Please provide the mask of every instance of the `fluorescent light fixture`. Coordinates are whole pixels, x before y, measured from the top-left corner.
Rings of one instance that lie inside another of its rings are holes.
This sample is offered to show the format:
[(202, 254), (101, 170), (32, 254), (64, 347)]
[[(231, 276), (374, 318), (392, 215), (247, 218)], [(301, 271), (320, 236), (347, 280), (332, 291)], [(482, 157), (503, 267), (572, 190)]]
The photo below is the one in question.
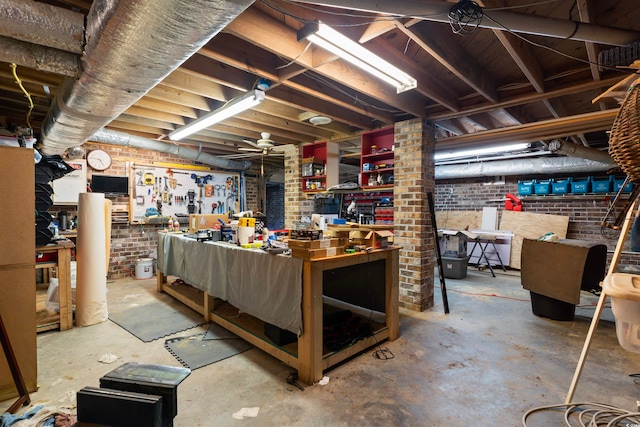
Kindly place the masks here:
[(264, 91), (255, 89), (247, 92), (243, 95), (228, 102), (218, 109), (203, 116), (173, 131), (168, 135), (171, 140), (176, 141), (184, 138), (188, 136), (212, 125), (258, 105), (264, 100), (265, 95)]
[(442, 152), (434, 154), (434, 161), (457, 158), (478, 156), (483, 155), (494, 154), (523, 150), (529, 148), (529, 143), (519, 143), (515, 144), (498, 146), (481, 148), (469, 150), (465, 150), (449, 152)]
[(415, 88), (418, 82), (412, 77), (406, 73), (342, 34), (334, 30), (330, 27), (320, 22), (306, 24), (298, 33), (298, 41), (305, 39), (338, 56), (356, 66), (370, 73), (397, 88), (397, 93), (399, 93)]

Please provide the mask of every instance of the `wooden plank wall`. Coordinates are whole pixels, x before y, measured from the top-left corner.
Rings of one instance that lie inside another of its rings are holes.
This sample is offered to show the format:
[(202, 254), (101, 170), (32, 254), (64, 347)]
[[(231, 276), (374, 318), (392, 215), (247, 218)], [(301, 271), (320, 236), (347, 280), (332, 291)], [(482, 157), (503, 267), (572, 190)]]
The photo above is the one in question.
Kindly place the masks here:
[(469, 229), (469, 230), (474, 229), (476, 230), (481, 228), (482, 220), (482, 211), (436, 211), (436, 224), (438, 229), (454, 229), (458, 230)]
[(561, 239), (566, 238), (569, 220), (567, 216), (540, 214), (504, 210), (502, 214), (500, 225), (500, 230), (509, 231), (514, 233), (511, 242), (511, 252), (510, 267), (520, 269), (522, 243), (524, 238), (532, 239), (536, 239), (544, 235), (548, 232), (553, 232)]

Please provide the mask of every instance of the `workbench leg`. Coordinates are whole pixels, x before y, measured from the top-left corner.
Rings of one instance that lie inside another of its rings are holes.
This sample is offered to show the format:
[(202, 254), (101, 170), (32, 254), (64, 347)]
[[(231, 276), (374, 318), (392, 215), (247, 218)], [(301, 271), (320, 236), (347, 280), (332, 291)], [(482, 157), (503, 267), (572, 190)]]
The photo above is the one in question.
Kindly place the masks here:
[(389, 332), (389, 336), (388, 340), (392, 341), (398, 338), (400, 334), (399, 329), (399, 277), (398, 273), (399, 269), (399, 251), (395, 250), (389, 255), (387, 257), (385, 261), (385, 273), (386, 277), (385, 282), (386, 301), (385, 305), (386, 319), (386, 325)]
[(311, 385), (321, 379), (323, 375), (322, 367), (323, 345), (322, 292), (322, 272), (320, 268), (312, 268), (310, 261), (305, 261), (303, 265), (303, 289), (302, 298), (303, 332), (298, 339), (298, 376), (300, 381), (306, 384)]
[(207, 323), (211, 322), (211, 312), (213, 308), (213, 297), (210, 296), (207, 292), (203, 291), (203, 303), (204, 319)]
[(166, 277), (161, 271), (157, 270), (156, 272), (157, 278), (157, 292), (161, 293), (163, 290), (164, 285), (167, 281)]

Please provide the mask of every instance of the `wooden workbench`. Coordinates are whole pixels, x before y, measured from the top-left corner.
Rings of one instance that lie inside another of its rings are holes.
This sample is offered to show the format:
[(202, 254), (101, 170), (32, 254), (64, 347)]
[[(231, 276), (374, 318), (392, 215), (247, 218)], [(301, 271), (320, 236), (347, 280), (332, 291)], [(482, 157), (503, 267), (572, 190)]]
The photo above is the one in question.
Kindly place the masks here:
[(58, 328), (62, 331), (73, 328), (73, 311), (71, 281), (71, 270), (70, 266), (71, 256), (71, 249), (76, 246), (70, 241), (66, 240), (62, 240), (48, 245), (36, 247), (36, 254), (54, 254), (51, 260), (40, 262), (36, 262), (35, 269), (50, 269), (55, 268), (58, 281), (59, 307), (59, 313), (52, 312), (47, 310), (45, 305), (48, 286), (48, 283), (40, 285), (36, 288), (36, 330), (40, 332)]
[[(295, 343), (284, 346), (277, 346), (264, 335), (264, 323), (248, 313), (241, 313), (227, 302), (213, 298), (204, 291), (185, 284), (167, 285), (167, 278), (162, 271), (157, 270), (157, 291), (167, 293), (203, 315), (206, 321), (213, 321), (297, 370), (300, 381), (306, 384), (313, 384), (321, 379), (325, 370), (386, 339), (395, 341), (399, 336), (399, 328), (398, 247), (391, 247), (386, 249), (304, 261), (301, 281), (302, 291), (302, 307), (303, 331)], [(385, 322), (375, 326), (372, 335), (337, 351), (328, 351), (323, 346), (323, 272), (330, 270), (378, 261), (384, 260), (385, 268)]]

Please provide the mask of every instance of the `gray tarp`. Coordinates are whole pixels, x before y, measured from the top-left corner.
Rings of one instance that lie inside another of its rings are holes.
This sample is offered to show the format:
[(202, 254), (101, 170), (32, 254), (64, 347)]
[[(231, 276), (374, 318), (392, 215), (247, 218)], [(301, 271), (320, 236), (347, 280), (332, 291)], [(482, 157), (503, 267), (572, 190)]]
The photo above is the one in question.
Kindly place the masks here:
[(211, 242), (201, 242), (176, 234), (158, 233), (158, 270), (164, 274), (178, 276), (187, 283), (215, 297), (225, 300), (242, 311), (274, 325), (300, 335), (302, 331), (302, 313), (301, 309), (302, 291), (302, 259), (267, 254), (260, 249), (245, 249), (225, 243)]

